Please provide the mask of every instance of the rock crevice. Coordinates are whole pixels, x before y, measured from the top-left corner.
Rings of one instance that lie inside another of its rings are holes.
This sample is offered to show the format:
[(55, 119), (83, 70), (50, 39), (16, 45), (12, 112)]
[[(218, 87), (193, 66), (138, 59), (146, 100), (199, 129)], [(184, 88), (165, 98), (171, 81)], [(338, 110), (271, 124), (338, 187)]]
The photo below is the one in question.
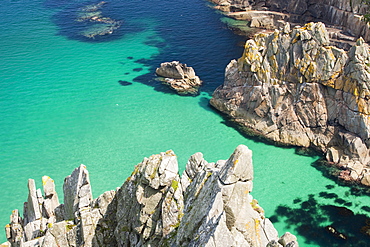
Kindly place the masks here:
[(309, 23), (302, 27), (296, 27), (291, 30), (289, 24), (271, 34), (259, 34), (246, 42), (244, 53), (240, 59), (231, 61), (226, 70), (224, 84), (216, 89), (211, 100), (213, 106), (228, 115), (242, 126), (273, 141), (281, 144), (314, 148), (325, 153), (328, 161), (348, 170), (356, 164), (357, 170), (345, 179), (369, 185), (366, 178), (369, 165), (369, 139), (370, 135), (369, 108), (370, 55), (368, 46), (361, 37), (348, 52), (333, 46), (329, 46), (329, 35), (323, 23)]
[(18, 247), (43, 246), (160, 246), (248, 246), (252, 247), (269, 246), (299, 246), (295, 237), (286, 238), (287, 233), (281, 239), (269, 219), (265, 218), (263, 210), (252, 196), (253, 178), (252, 151), (240, 144), (228, 160), (209, 164), (199, 152), (190, 157), (181, 179), (178, 173), (177, 157), (171, 150), (144, 159), (120, 188), (115, 191), (107, 191), (96, 199), (92, 199), (88, 172), (83, 164), (64, 180), (64, 204), (42, 203), (55, 198), (53, 202), (58, 202), (53, 181), (47, 177), (43, 178), (45, 193), (37, 192), (34, 181), (29, 180), (29, 198), (26, 204), (28, 206), (23, 219), (16, 209), (12, 212), (10, 224), (6, 226), (7, 237), (11, 246)]
[(250, 22), (250, 27), (274, 30), (275, 29), (283, 26), (286, 22), (298, 24), (303, 24), (314, 21), (316, 22), (320, 21), (330, 26), (329, 35), (334, 44), (342, 46), (342, 48), (347, 48), (349, 43), (362, 36), (366, 42), (370, 42), (370, 32), (368, 24), (363, 21), (363, 16), (368, 10), (368, 6), (364, 4), (361, 0), (338, 0), (334, 1), (306, 0), (273, 0), (252, 0), (248, 1), (238, 0), (210, 0), (213, 2), (230, 17), (240, 20), (246, 20)]

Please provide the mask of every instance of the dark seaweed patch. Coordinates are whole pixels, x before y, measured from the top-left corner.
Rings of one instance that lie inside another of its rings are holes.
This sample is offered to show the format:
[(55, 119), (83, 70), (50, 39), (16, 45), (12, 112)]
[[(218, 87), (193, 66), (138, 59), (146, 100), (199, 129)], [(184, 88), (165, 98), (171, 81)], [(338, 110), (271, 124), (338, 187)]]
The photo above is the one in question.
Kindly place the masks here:
[[(315, 195), (309, 195), (307, 200), (295, 199), (293, 208), (285, 205), (281, 205), (277, 207), (273, 216), (269, 217), (273, 222), (277, 222), (281, 221), (286, 223), (290, 228), (294, 228), (300, 235), (306, 237), (305, 244), (315, 244), (319, 246), (331, 246), (335, 247), (350, 246), (369, 246), (370, 236), (367, 232), (370, 228), (370, 218), (363, 214), (356, 214), (345, 206), (337, 206), (332, 204), (333, 199), (331, 193), (320, 193), (319, 197), (327, 199), (327, 203), (319, 203)], [(337, 197), (334, 201), (345, 205), (351, 203)], [(370, 213), (370, 207), (366, 206), (360, 208)], [(304, 243), (299, 244), (304, 246)]]
[(338, 198), (338, 195), (334, 193), (320, 192), (319, 195), (321, 197), (328, 199)]
[(121, 84), (119, 85), (126, 86), (132, 85), (132, 83), (127, 81), (121, 80), (117, 81)]
[(367, 212), (370, 212), (370, 207), (368, 206), (362, 206), (361, 209)]
[(326, 185), (325, 187), (328, 189), (332, 189), (336, 186), (332, 185)]
[(295, 204), (297, 204), (303, 201), (302, 200), (301, 198), (297, 198), (293, 200), (294, 205)]

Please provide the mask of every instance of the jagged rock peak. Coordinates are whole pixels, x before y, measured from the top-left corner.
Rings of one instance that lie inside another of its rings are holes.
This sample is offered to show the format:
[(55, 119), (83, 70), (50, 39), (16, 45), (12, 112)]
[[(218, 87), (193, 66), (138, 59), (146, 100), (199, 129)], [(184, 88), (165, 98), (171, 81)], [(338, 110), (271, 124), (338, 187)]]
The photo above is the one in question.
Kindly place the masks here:
[(249, 148), (243, 145), (238, 146), (234, 152), (221, 169), (220, 174), (220, 181), (224, 184), (233, 184), (239, 181), (245, 182), (253, 180), (253, 172), (252, 155), (252, 151), (248, 149)]
[(71, 175), (65, 178), (63, 187), (64, 197), (64, 203), (65, 219), (73, 219), (77, 216), (73, 214), (86, 206), (87, 207), (91, 204), (92, 198), (91, 186), (90, 184), (88, 171), (84, 165), (81, 165), (73, 171)]
[(369, 185), (370, 151), (370, 53), (369, 46), (360, 38), (348, 52), (328, 44), (328, 35), (324, 23), (309, 23), (302, 27), (298, 26), (291, 28), (287, 25), (271, 34), (257, 34), (254, 38), (247, 41), (242, 57), (236, 61), (231, 61), (226, 68), (224, 84), (216, 89), (210, 103), (219, 110), (227, 114), (242, 126), (247, 132), (256, 134), (281, 144), (314, 148), (326, 154), (328, 161), (346, 170), (340, 177), (347, 180)]
[[(206, 162), (200, 152), (190, 157), (181, 179), (178, 173), (177, 157), (171, 150), (146, 158), (136, 166), (132, 174), (117, 191), (108, 191), (92, 201), (88, 172), (83, 164), (77, 168), (64, 181), (65, 203), (53, 208), (47, 208), (53, 203), (43, 204), (41, 220), (33, 214), (31, 218), (25, 213), (30, 225), (39, 227), (34, 232), (27, 230), (17, 210), (13, 211), (10, 224), (6, 226), (6, 232), (9, 243), (13, 246), (21, 247), (36, 246), (52, 247), (63, 246), (213, 246), (249, 246), (253, 247), (268, 246), (298, 246), (295, 237), (286, 233), (280, 240), (274, 226), (264, 215), (264, 211), (251, 195), (253, 174), (252, 153), (245, 145), (239, 145), (228, 160), (211, 163)], [(48, 177), (43, 177), (43, 182), (45, 194), (40, 196), (35, 188), (33, 180), (29, 181), (30, 201), (32, 203), (35, 193), (38, 201), (52, 200), (55, 195), (53, 180)]]

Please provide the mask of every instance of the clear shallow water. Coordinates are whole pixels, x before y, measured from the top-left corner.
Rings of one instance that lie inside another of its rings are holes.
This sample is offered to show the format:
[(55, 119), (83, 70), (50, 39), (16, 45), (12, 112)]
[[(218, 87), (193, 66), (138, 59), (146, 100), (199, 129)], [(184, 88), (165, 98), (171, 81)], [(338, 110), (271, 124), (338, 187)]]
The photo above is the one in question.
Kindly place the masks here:
[[(342, 206), (346, 204), (359, 217), (367, 212), (364, 207), (370, 206), (369, 196), (354, 195), (349, 188), (338, 186), (311, 165), (317, 158), (296, 155), (294, 149), (279, 148), (246, 138), (226, 123), (224, 119), (208, 106), (209, 94), (223, 82), (224, 69), (229, 60), (241, 56), (243, 38), (233, 35), (220, 20), (221, 16), (207, 6), (207, 2), (200, 0), (190, 0), (185, 2), (139, 0), (130, 2), (112, 0), (107, 3), (107, 13), (113, 18), (124, 22), (118, 34), (108, 39), (89, 42), (78, 37), (71, 21), (76, 8), (88, 2), (80, 0), (73, 1), (49, 0), (44, 1), (6, 0), (1, 4), (0, 43), (0, 165), (0, 225), (7, 225), (12, 208), (20, 209), (27, 198), (27, 178), (34, 178), (40, 188), (42, 175), (48, 175), (55, 180), (58, 192), (61, 196), (63, 179), (82, 163), (86, 165), (90, 173), (94, 196), (121, 185), (130, 174), (134, 166), (146, 156), (171, 149), (177, 154), (182, 171), (189, 156), (198, 151), (202, 152), (209, 162), (228, 158), (238, 144), (246, 144), (254, 153), (255, 178), (253, 194), (265, 210), (267, 216), (275, 221), (280, 234), (288, 230), (299, 236), (300, 246), (330, 246), (346, 246), (351, 244), (329, 239), (323, 228), (315, 229), (316, 224), (327, 225), (338, 219), (337, 212), (330, 205)], [(154, 70), (162, 61), (179, 60), (193, 67), (204, 82), (201, 94), (196, 97), (183, 97), (176, 95), (154, 80)], [(126, 81), (133, 84), (123, 87), (118, 80)], [(305, 237), (315, 240), (325, 237), (321, 242), (309, 241)], [(308, 229), (314, 230), (315, 236), (308, 235)], [(0, 240), (5, 242), (5, 236), (0, 234)], [(345, 225), (343, 219), (338, 225)], [(319, 215), (327, 217), (320, 220)], [(356, 218), (359, 223), (363, 218)]]

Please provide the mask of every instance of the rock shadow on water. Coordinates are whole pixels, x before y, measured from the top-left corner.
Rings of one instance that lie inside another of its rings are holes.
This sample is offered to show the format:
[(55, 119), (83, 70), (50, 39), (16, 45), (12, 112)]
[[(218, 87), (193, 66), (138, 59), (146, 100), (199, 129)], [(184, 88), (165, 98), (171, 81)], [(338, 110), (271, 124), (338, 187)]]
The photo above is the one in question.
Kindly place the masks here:
[[(341, 170), (335, 166), (329, 164), (324, 157), (322, 157), (312, 163), (311, 162), (311, 166), (315, 168), (316, 170), (320, 171), (323, 176), (335, 182), (337, 186), (346, 187), (350, 189), (349, 193), (352, 195), (358, 196), (365, 195), (369, 195), (370, 197), (370, 188), (368, 187), (352, 181), (345, 181), (341, 179), (338, 178), (339, 175), (342, 170)], [(334, 188), (334, 185), (327, 185), (327, 188), (330, 189)]]
[(118, 83), (123, 86), (128, 86), (133, 84), (133, 83), (123, 80), (119, 80)]
[[(175, 95), (176, 93), (171, 90), (166, 86), (159, 82), (159, 81), (155, 80), (157, 76), (156, 76), (155, 72), (156, 68), (156, 65), (160, 64), (161, 62), (158, 56), (153, 56), (151, 57), (153, 58), (149, 59), (144, 58), (135, 60), (134, 62), (138, 64), (142, 67), (144, 67), (150, 72), (143, 74), (139, 75), (132, 80), (136, 82), (152, 87), (155, 91), (160, 92), (167, 94), (170, 94)], [(139, 69), (138, 67), (136, 70)], [(135, 71), (138, 72), (140, 71)]]
[[(316, 244), (320, 246), (331, 246), (335, 247), (344, 246), (368, 246), (370, 239), (370, 218), (364, 214), (356, 214), (346, 207), (323, 203), (319, 202), (317, 196), (310, 194), (307, 200), (303, 200), (300, 198), (294, 199), (295, 205), (294, 207), (290, 207), (283, 205), (278, 206), (274, 214), (270, 219), (273, 223), (276, 222), (282, 221), (296, 231), (302, 236), (306, 238), (305, 242), (308, 244)], [(320, 193), (319, 197), (326, 199), (332, 199), (337, 197), (331, 194), (333, 193)]]

